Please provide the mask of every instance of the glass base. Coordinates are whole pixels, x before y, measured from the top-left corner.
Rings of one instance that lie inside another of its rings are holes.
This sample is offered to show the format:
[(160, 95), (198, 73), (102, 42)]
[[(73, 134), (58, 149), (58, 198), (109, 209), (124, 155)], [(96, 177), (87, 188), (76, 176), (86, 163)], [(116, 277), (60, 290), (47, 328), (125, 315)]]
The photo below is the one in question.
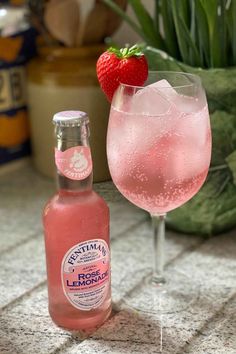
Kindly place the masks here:
[[(165, 272), (165, 282), (161, 284), (153, 283), (151, 270), (150, 268), (149, 274), (140, 278), (134, 287), (123, 295), (123, 301), (130, 309), (152, 314), (169, 314), (179, 312), (187, 309), (193, 305), (198, 300), (200, 293), (200, 289), (199, 284), (194, 283), (193, 278), (178, 270), (172, 269)], [(122, 288), (125, 286), (125, 282), (129, 282), (129, 279), (126, 278), (121, 280)], [(139, 272), (141, 274), (148, 274), (148, 270), (146, 269)], [(134, 279), (135, 275), (131, 273), (130, 275), (130, 279)]]

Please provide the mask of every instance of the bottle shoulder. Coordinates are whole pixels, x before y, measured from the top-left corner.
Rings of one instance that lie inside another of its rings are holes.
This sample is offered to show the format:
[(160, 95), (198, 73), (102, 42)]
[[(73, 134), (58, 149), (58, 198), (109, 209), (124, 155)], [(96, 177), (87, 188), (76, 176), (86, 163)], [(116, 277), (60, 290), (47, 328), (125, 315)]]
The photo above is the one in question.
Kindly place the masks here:
[(88, 192), (78, 193), (57, 193), (46, 203), (43, 214), (47, 214), (55, 210), (58, 213), (62, 213), (66, 210), (75, 209), (79, 210), (84, 209), (90, 209), (92, 212), (92, 209), (99, 211), (100, 210), (109, 212), (108, 206), (103, 198), (99, 194), (92, 190)]

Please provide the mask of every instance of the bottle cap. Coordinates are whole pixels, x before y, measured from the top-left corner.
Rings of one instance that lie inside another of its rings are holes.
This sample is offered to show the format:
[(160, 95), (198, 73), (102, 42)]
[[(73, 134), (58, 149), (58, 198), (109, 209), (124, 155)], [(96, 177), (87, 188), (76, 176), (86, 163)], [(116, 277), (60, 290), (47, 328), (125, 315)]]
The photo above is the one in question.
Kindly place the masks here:
[(84, 123), (86, 124), (89, 123), (89, 119), (87, 113), (86, 113), (82, 111), (63, 111), (56, 113), (53, 117), (53, 123), (57, 125), (64, 126), (78, 126)]

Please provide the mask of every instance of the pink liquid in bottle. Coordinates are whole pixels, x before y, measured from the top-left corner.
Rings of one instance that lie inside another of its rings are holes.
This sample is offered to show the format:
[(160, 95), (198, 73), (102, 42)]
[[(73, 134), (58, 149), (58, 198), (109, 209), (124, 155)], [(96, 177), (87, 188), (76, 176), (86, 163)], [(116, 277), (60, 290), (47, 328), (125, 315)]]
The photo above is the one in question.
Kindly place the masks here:
[(49, 312), (53, 320), (57, 325), (70, 329), (87, 329), (99, 326), (109, 317), (111, 310), (110, 253), (109, 232), (109, 210), (104, 200), (92, 190), (92, 163), (88, 139), (89, 134), (88, 125), (88, 118), (86, 113), (70, 111), (58, 113), (53, 117), (56, 125), (57, 145), (55, 152), (56, 162), (58, 173), (58, 192), (47, 204), (44, 210), (43, 220), (45, 233), (45, 244), (47, 265), (49, 308)]

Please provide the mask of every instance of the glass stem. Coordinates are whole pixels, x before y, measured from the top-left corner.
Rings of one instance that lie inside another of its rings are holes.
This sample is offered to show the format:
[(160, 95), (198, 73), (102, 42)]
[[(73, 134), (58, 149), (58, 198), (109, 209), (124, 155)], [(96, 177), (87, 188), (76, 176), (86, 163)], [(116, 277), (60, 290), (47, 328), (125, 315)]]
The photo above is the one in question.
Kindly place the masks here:
[(161, 285), (165, 283), (164, 272), (164, 256), (165, 234), (165, 220), (166, 214), (162, 214), (164, 215), (151, 215), (154, 233), (154, 259), (153, 266), (152, 283), (156, 284), (157, 285)]

